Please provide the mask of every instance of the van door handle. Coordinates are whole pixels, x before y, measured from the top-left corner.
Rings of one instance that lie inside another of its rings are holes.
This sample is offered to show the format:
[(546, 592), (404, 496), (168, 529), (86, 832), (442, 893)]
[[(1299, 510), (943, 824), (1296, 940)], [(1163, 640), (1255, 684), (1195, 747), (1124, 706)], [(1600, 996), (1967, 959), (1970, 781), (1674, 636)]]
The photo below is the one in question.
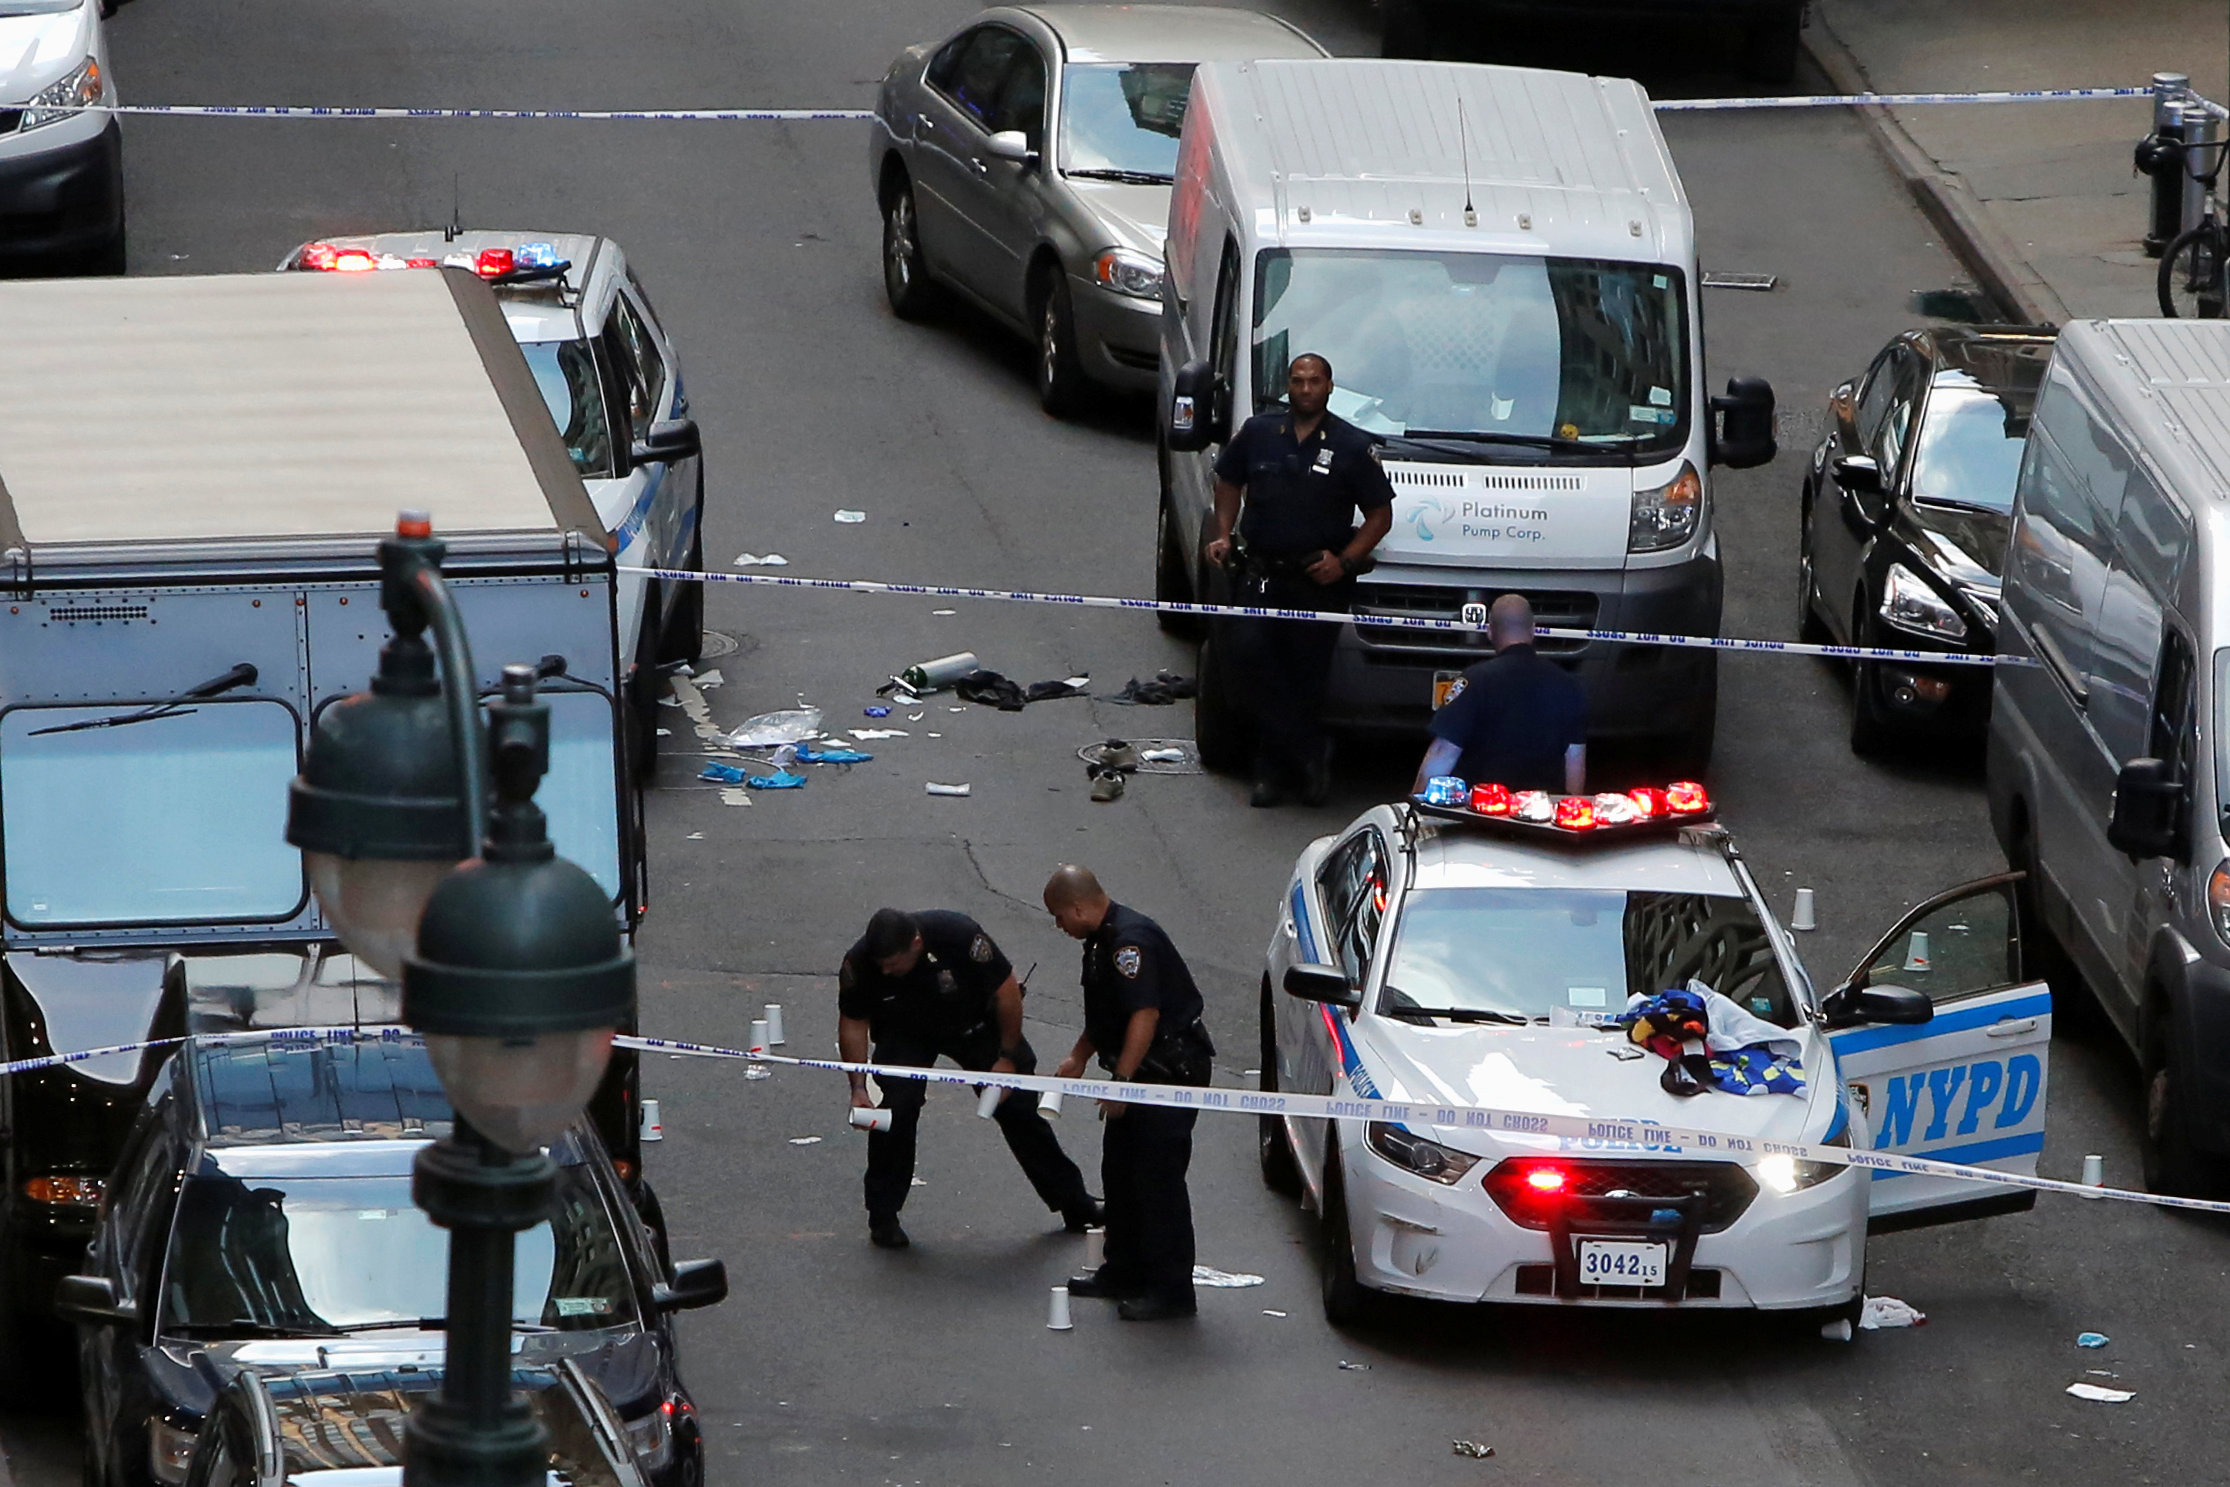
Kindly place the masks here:
[(2033, 1032), (2038, 1028), (2038, 1019), (2033, 1017), (2019, 1020), (2005, 1020), (1994, 1024), (1986, 1030), (1986, 1036), (1994, 1038), (2014, 1037)]
[(2088, 690), (2086, 681), (2077, 674), (2072, 664), (2050, 635), (2045, 625), (2041, 622), (2031, 629), (2035, 647), (2047, 666), (2070, 692), (2077, 706), (2087, 708)]

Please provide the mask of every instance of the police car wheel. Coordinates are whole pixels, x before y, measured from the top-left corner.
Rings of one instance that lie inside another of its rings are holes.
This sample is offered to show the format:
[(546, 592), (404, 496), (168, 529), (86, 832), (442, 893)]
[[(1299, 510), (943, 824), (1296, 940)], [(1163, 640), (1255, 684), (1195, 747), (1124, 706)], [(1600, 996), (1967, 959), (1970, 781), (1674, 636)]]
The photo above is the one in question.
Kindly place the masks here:
[(644, 629), (637, 648), (637, 660), (627, 684), (627, 731), (632, 777), (638, 784), (647, 784), (654, 778), (657, 764), (659, 696), (663, 679), (657, 665), (658, 647), (649, 619), (657, 613), (658, 596), (654, 590), (646, 601)]
[[(1258, 1159), (1263, 1181), (1270, 1190), (1286, 1197), (1298, 1197), (1302, 1186), (1289, 1135), (1281, 1117), (1264, 1115), (1258, 1117)], [(1273, 995), (1269, 977), (1265, 974), (1261, 986), (1260, 1029), (1260, 1089), (1273, 1093), (1279, 1089)]]
[(1195, 702), (1195, 742), (1203, 767), (1217, 773), (1238, 774), (1251, 767), (1251, 734), (1218, 651), (1213, 635), (1200, 648), (1199, 674)]
[[(697, 661), (703, 650), (705, 582), (680, 583), (671, 615), (661, 633), (660, 662), (666, 665)], [(696, 507), (697, 521), (685, 567), (701, 573), (704, 569), (703, 533), (703, 476), (700, 468), (697, 480)]]
[(1327, 1161), (1320, 1231), (1322, 1243), (1322, 1303), (1326, 1321), (1337, 1328), (1349, 1328), (1369, 1321), (1374, 1311), (1376, 1298), (1360, 1283), (1355, 1267), (1351, 1234), (1342, 1181), (1335, 1156)]
[(882, 264), (886, 296), (893, 312), (903, 319), (918, 319), (930, 310), (933, 293), (919, 239), (918, 216), (910, 183), (901, 180), (890, 192), (884, 206)]

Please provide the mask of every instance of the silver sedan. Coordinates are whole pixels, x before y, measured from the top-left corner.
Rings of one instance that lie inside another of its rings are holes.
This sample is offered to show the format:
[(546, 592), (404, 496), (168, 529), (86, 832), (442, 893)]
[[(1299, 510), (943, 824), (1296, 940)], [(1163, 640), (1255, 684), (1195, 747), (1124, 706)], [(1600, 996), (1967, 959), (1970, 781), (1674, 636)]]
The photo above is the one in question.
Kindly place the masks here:
[(1192, 70), (1197, 62), (1327, 55), (1317, 43), (1289, 24), (1259, 12), (1178, 5), (1054, 5), (987, 9), (948, 38), (902, 52), (881, 83), (871, 135), (870, 167), (884, 221), (882, 259), (886, 292), (896, 314), (909, 319), (928, 313), (937, 291), (948, 289), (1038, 342), (1036, 384), (1046, 410), (1059, 414), (1077, 407), (1089, 383), (1143, 391), (1155, 383), (1167, 210)]

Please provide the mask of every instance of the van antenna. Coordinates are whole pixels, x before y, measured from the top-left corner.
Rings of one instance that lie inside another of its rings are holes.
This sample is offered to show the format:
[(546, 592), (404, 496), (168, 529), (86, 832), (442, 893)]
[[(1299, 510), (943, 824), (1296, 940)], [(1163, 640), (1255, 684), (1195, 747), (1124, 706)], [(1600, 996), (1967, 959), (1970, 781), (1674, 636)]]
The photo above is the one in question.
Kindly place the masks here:
[(451, 221), (444, 229), (444, 243), (454, 242), (463, 232), (461, 217), (461, 173), (453, 173), (453, 209)]
[(1459, 148), (1466, 192), (1464, 207), (1467, 225), (1475, 225), (1475, 213), (1472, 197), (1472, 187), (1468, 167), (1467, 120), (1463, 98), (1457, 98), (1459, 119)]

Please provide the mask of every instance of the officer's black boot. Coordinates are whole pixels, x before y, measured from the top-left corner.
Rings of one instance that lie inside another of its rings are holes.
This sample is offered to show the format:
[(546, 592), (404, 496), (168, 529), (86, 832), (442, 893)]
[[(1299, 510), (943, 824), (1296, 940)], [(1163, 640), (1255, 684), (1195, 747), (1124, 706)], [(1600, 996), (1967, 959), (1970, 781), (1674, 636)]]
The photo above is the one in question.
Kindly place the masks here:
[(877, 1247), (888, 1249), (902, 1249), (910, 1246), (910, 1239), (901, 1225), (896, 1215), (878, 1217), (870, 1215), (870, 1242)]
[(1323, 739), (1310, 746), (1302, 766), (1301, 797), (1304, 804), (1312, 808), (1321, 807), (1327, 803), (1331, 788), (1331, 740)]
[(1257, 753), (1254, 771), (1254, 781), (1249, 803), (1253, 808), (1273, 808), (1284, 804), (1283, 761), (1267, 748)]

